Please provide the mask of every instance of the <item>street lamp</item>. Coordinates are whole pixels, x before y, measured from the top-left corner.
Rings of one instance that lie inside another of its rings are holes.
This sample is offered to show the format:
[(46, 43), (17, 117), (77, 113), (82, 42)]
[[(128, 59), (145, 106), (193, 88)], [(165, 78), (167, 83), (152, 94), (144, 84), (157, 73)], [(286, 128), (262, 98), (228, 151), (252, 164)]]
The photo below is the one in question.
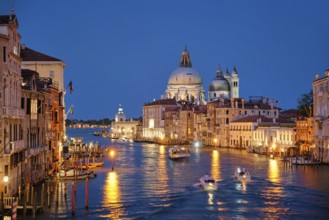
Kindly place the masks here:
[(214, 142), (214, 147), (216, 148), (217, 143), (217, 139), (215, 137)]
[(112, 150), (111, 149), (110, 154), (112, 165), (112, 172), (114, 169), (114, 160), (115, 152), (116, 151)]
[(8, 176), (4, 176), (4, 182), (6, 185), (9, 181), (9, 177)]

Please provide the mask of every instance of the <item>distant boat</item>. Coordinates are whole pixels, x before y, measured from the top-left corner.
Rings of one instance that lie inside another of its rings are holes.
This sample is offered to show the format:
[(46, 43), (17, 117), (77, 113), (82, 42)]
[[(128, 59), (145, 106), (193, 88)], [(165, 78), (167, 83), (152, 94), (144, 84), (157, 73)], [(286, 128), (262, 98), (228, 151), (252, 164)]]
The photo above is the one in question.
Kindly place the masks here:
[(190, 157), (190, 153), (188, 148), (184, 147), (173, 147), (169, 149), (169, 158), (172, 159), (179, 159), (188, 158)]
[(93, 135), (96, 136), (101, 136), (101, 132), (94, 132)]
[(320, 162), (307, 159), (306, 159), (302, 157), (288, 157), (290, 158), (285, 158), (285, 161), (287, 161), (295, 165), (316, 165), (320, 164)]

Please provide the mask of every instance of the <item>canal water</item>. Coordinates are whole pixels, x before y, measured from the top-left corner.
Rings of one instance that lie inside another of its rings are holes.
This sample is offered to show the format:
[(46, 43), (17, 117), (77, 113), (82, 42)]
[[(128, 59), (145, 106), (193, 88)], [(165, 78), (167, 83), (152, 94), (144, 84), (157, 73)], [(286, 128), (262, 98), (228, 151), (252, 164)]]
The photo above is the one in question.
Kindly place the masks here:
[[(64, 198), (63, 191), (59, 192), (57, 200), (52, 193), (50, 209), (45, 206), (44, 213), (37, 215), (37, 219), (329, 219), (329, 166), (319, 166), (318, 168), (298, 166), (285, 166), (283, 162), (278, 159), (270, 159), (263, 156), (236, 150), (222, 149), (214, 151), (213, 147), (203, 147), (197, 148), (190, 146), (191, 157), (187, 160), (181, 161), (173, 161), (168, 158), (168, 150), (170, 146), (161, 146), (156, 144), (136, 143), (120, 144), (105, 138), (93, 136), (94, 129), (67, 129), (68, 137), (83, 137), (85, 142), (97, 142), (103, 146), (116, 151), (114, 158), (106, 157), (103, 168), (98, 168), (94, 170), (98, 177), (89, 181), (89, 208), (85, 210), (85, 181), (78, 181), (77, 188), (75, 216), (72, 216), (71, 201), (71, 190), (72, 182), (67, 182), (67, 199)], [(211, 174), (218, 182), (218, 189), (214, 191), (207, 191), (194, 185), (204, 174)], [(244, 184), (232, 180), (232, 174), (237, 167), (243, 167), (250, 171), (252, 178), (251, 182)], [(64, 182), (60, 182), (57, 186), (62, 190)]]

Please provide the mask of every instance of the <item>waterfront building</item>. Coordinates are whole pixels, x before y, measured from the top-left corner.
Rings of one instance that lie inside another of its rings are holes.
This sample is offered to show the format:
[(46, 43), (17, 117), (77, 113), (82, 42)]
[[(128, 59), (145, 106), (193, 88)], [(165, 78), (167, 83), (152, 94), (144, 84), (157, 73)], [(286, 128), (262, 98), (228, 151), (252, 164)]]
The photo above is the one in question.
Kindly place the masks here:
[(266, 117), (262, 116), (257, 116), (253, 115), (255, 116), (248, 116), (237, 119), (230, 122), (230, 147), (232, 148), (243, 149), (247, 149), (251, 147), (252, 146), (253, 138), (253, 133), (255, 130), (260, 120), (265, 121)]
[(160, 137), (160, 142), (168, 143), (187, 144), (193, 141), (194, 139), (194, 104), (188, 102), (182, 101), (177, 102), (177, 106), (165, 108), (164, 113), (164, 126), (165, 134), (161, 139)]
[(314, 130), (314, 134), (315, 150), (316, 156), (320, 161), (329, 162), (329, 103), (329, 99), (328, 101), (329, 93), (329, 69), (323, 72), (325, 76), (321, 77), (317, 74), (315, 79), (312, 84), (313, 88), (313, 110)]
[(146, 140), (155, 141), (153, 140), (158, 140), (165, 137), (164, 122), (164, 113), (167, 107), (168, 108), (177, 107), (178, 105), (175, 98), (170, 98), (172, 99), (167, 99), (153, 100), (155, 101), (149, 103), (145, 103), (143, 107), (143, 138)]
[(178, 144), (180, 141), (178, 134), (180, 133), (179, 131), (179, 127), (180, 113), (181, 107), (177, 105), (173, 106), (169, 106), (165, 108), (164, 115), (164, 136), (162, 140), (160, 140), (161, 142), (171, 144)]
[(207, 123), (207, 106), (205, 105), (201, 106), (196, 106), (194, 110), (194, 139), (195, 141), (199, 141), (202, 143), (206, 143), (207, 137), (207, 128), (208, 130)]
[(292, 155), (295, 154), (295, 123), (282, 118), (276, 119), (274, 118), (270, 119), (260, 118), (257, 123), (257, 127), (253, 133), (253, 145), (252, 151), (257, 151), (260, 153), (265, 153), (267, 154), (272, 153), (276, 156)]
[(206, 102), (204, 93), (203, 82), (201, 77), (197, 71), (193, 67), (192, 69), (192, 64), (189, 53), (185, 47), (180, 59), (179, 67), (170, 75), (168, 82), (167, 88), (165, 92), (165, 97), (168, 99), (173, 99), (173, 98), (177, 101), (184, 101), (193, 103), (199, 105), (204, 105)]
[[(61, 158), (63, 146), (66, 136), (65, 119), (66, 121), (65, 106), (64, 97), (66, 93), (64, 83), (64, 75), (65, 63), (61, 60), (45, 54), (34, 50), (25, 46), (26, 45), (21, 45), (21, 61), (22, 69), (27, 69), (35, 71), (38, 73), (40, 78), (51, 78), (51, 86), (56, 89), (51, 100), (54, 101), (51, 114), (53, 118), (52, 123), (52, 127), (50, 132), (52, 133), (50, 143), (53, 150), (53, 160), (55, 161), (59, 160), (58, 163), (61, 163)], [(52, 159), (50, 159), (49, 163), (52, 163)]]
[(30, 186), (43, 180), (47, 174), (49, 162), (51, 155), (47, 152), (51, 152), (51, 147), (48, 143), (50, 141), (52, 115), (51, 114), (51, 94), (48, 90), (48, 85), (51, 85), (51, 79), (41, 79), (36, 71), (30, 70), (22, 69), (22, 73), (23, 81), (22, 86), (21, 107), (25, 112), (25, 120), (23, 121), (24, 137), (24, 144), (26, 147), (25, 158), (25, 162), (22, 168), (22, 182), (21, 186), (25, 188), (25, 184), (29, 184)]
[(236, 98), (226, 99), (222, 98), (208, 103), (207, 106), (207, 127), (208, 125), (206, 144), (211, 145), (216, 145), (224, 147), (228, 147), (232, 146), (230, 140), (230, 122), (238, 119), (243, 117), (256, 115), (259, 116), (265, 116), (269, 118), (279, 118), (279, 113), (278, 102), (276, 102), (276, 106), (274, 106), (274, 101), (263, 97), (254, 96), (250, 96), (248, 101), (246, 102), (244, 98)]
[(18, 31), (19, 23), (14, 11), (11, 11), (10, 15), (1, 15), (0, 18), (0, 96), (0, 107), (1, 111), (0, 118), (0, 190), (6, 197), (16, 192), (21, 183), (22, 169), (25, 155), (24, 153), (25, 147), (23, 137), (26, 133), (24, 131), (22, 126), (25, 114), (21, 106), (21, 87), (22, 79), (21, 74), (20, 43), (21, 37)]
[(111, 128), (112, 134), (112, 138), (118, 138), (122, 137), (131, 138), (136, 138), (137, 130), (137, 126), (139, 123), (139, 121), (136, 121), (132, 119), (128, 120), (126, 120), (126, 117), (123, 111), (123, 107), (120, 105), (119, 104), (118, 112), (115, 116), (115, 118), (114, 122), (112, 122)]
[(313, 121), (313, 117), (308, 117), (306, 118), (302, 118), (295, 121), (296, 125), (296, 145), (298, 148), (297, 150), (299, 154), (308, 153), (312, 151), (313, 153), (314, 149), (314, 134)]

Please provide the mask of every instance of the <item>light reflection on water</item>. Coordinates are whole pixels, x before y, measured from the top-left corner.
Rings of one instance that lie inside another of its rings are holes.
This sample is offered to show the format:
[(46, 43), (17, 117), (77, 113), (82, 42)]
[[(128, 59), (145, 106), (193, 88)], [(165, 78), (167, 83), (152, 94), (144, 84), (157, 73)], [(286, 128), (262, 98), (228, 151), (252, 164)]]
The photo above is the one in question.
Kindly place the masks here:
[(222, 180), (220, 174), (221, 170), (220, 169), (220, 152), (219, 154), (218, 150), (213, 150), (212, 153), (211, 171), (211, 173), (212, 177), (216, 180), (214, 181), (218, 181)]
[[(154, 144), (148, 144), (118, 145), (114, 143), (110, 143), (108, 139), (99, 138), (98, 141), (104, 146), (111, 145), (118, 153), (115, 159), (115, 172), (111, 172), (111, 158), (105, 158), (104, 167), (95, 171), (98, 175), (96, 179), (89, 181), (90, 191), (94, 192), (90, 198), (90, 208), (88, 212), (84, 211), (84, 203), (83, 182), (78, 182), (79, 193), (77, 195), (77, 219), (97, 219), (101, 218), (112, 219), (261, 219), (284, 219), (288, 218), (299, 219), (325, 218), (329, 205), (327, 199), (329, 195), (329, 167), (310, 168), (294, 167), (286, 168), (281, 161), (269, 159), (264, 156), (249, 154), (243, 151), (220, 149), (216, 152), (210, 147), (190, 148), (191, 156), (187, 161), (173, 161), (168, 158), (168, 150), (170, 146), (161, 146)], [(55, 218), (71, 218), (70, 195), (68, 191), (68, 198), (63, 207), (54, 208), (39, 215), (37, 219), (48, 219), (50, 215)], [(209, 192), (193, 185), (200, 177), (209, 172), (218, 182), (218, 190)], [(237, 166), (244, 167), (251, 173), (252, 178), (251, 182), (245, 183), (236, 182), (230, 177)], [(71, 130), (75, 136), (84, 136), (77, 133), (88, 130)], [(90, 135), (84, 134), (90, 142), (94, 138), (91, 131)]]
[(124, 212), (121, 202), (121, 194), (119, 184), (119, 179), (118, 174), (114, 171), (108, 173), (106, 179), (103, 192), (104, 196), (103, 200), (102, 205), (107, 208), (108, 212), (111, 212), (107, 215), (100, 215), (100, 217), (104, 217), (112, 219), (120, 219)]

